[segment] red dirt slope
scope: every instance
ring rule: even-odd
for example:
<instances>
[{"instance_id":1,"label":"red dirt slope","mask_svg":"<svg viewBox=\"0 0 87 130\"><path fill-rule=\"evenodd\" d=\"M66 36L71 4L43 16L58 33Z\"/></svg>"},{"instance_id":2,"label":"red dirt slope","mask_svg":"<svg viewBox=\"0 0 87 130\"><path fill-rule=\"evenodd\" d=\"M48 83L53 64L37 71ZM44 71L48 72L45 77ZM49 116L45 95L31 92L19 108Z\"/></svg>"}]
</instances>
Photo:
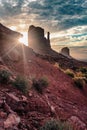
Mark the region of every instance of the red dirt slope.
<instances>
[{"instance_id":1,"label":"red dirt slope","mask_svg":"<svg viewBox=\"0 0 87 130\"><path fill-rule=\"evenodd\" d=\"M17 113L21 120L18 126L13 126L9 128L9 127L6 129L17 130L35 130L39 129L42 124L48 120L52 118L56 118L60 119L64 121L69 121L74 126L75 130L86 130L87 128L87 84L86 87L85 85L83 90L78 89L73 82L72 79L62 72L62 71L55 67L47 61L44 60L36 56L32 50L27 47L23 46L22 49L17 50L21 55L20 60L16 62L13 61L6 57L3 58L3 66L7 66L13 73L15 75L23 75L27 77L28 78L33 77L37 78L41 77L45 75L48 77L49 81L49 85L42 95L37 93L34 89L33 91L33 89L29 91L29 95L26 100L27 101L23 101L23 95L18 91L11 86L4 86L0 85L1 89L0 94L1 102L3 97L7 103L4 106L7 104L10 107L12 111ZM8 113L5 109L4 107L0 107L0 112L2 112L2 108L7 115L4 120L8 117ZM4 126L0 125L1 129L5 130L4 129ZM3 123L3 119L1 115L1 120ZM13 95L9 96L9 94L10 93ZM15 101L14 103L13 98ZM15 100L14 97L15 95Z\"/></svg>"}]
</instances>

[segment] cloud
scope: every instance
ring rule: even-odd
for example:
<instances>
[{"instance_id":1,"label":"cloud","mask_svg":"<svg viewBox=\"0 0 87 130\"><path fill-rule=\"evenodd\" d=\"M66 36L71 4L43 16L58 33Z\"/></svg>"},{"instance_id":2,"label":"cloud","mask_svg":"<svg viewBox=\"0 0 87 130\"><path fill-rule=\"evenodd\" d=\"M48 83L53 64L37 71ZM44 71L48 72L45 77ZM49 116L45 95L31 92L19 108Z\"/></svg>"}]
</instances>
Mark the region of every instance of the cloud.
<instances>
[{"instance_id":1,"label":"cloud","mask_svg":"<svg viewBox=\"0 0 87 130\"><path fill-rule=\"evenodd\" d=\"M48 30L50 30L52 32L70 29L72 27L87 25L87 12L86 8L87 2L84 0L66 0L68 1L60 0L56 1L52 0L0 0L0 20L7 18L7 17L12 19L13 18L16 16L16 19L20 19L18 17L21 16L20 18L21 21L25 20L25 24L28 19L30 23L30 19L32 20L35 25L36 22L36 25L40 25ZM24 20L23 17L23 16L25 16Z\"/></svg>"},{"instance_id":2,"label":"cloud","mask_svg":"<svg viewBox=\"0 0 87 130\"><path fill-rule=\"evenodd\" d=\"M11 0L1 0L2 6L1 4L0 11L1 12L0 15L2 17L12 17L13 16L21 13L21 9L23 4L23 0L19 1L21 0L13 0L15 1Z\"/></svg>"},{"instance_id":3,"label":"cloud","mask_svg":"<svg viewBox=\"0 0 87 130\"><path fill-rule=\"evenodd\" d=\"M29 9L29 12L27 13L32 13L36 15L35 19L38 20L45 19L43 20L50 22L48 23L53 25L52 21L55 21L56 23L56 25L55 26L51 26L54 27L51 29L56 30L58 30L56 31L61 30L68 29L72 27L78 26L87 25L87 15L86 6L85 6L82 4L86 1L84 0L66 0L68 1L61 0L55 1L45 0L41 1L37 0L39 1L34 1L29 3L28 5Z\"/></svg>"},{"instance_id":4,"label":"cloud","mask_svg":"<svg viewBox=\"0 0 87 130\"><path fill-rule=\"evenodd\" d=\"M82 60L87 62L87 55L86 57L87 53L87 46L83 46L77 47L79 46L75 47L70 47L71 53L72 56L77 59Z\"/></svg>"}]
</instances>

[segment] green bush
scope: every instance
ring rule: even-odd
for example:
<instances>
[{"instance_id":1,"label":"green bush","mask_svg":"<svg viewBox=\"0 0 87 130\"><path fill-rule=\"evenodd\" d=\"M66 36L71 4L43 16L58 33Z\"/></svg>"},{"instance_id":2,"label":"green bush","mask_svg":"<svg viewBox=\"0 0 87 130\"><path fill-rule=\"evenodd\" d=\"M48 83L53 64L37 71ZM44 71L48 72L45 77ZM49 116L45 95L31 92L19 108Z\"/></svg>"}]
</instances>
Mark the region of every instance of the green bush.
<instances>
[{"instance_id":1,"label":"green bush","mask_svg":"<svg viewBox=\"0 0 87 130\"><path fill-rule=\"evenodd\" d=\"M75 82L76 86L82 89L84 87L85 83L84 79L80 77L75 77L74 80L74 84Z\"/></svg>"},{"instance_id":2,"label":"green bush","mask_svg":"<svg viewBox=\"0 0 87 130\"><path fill-rule=\"evenodd\" d=\"M68 68L65 72L67 75L73 78L74 78L74 73L69 69Z\"/></svg>"},{"instance_id":3,"label":"green bush","mask_svg":"<svg viewBox=\"0 0 87 130\"><path fill-rule=\"evenodd\" d=\"M11 73L7 70L0 70L0 83L7 84L10 80Z\"/></svg>"},{"instance_id":4,"label":"green bush","mask_svg":"<svg viewBox=\"0 0 87 130\"><path fill-rule=\"evenodd\" d=\"M25 94L28 92L28 82L26 78L19 76L18 75L13 83L13 87L14 86L19 90Z\"/></svg>"},{"instance_id":5,"label":"green bush","mask_svg":"<svg viewBox=\"0 0 87 130\"><path fill-rule=\"evenodd\" d=\"M47 77L43 77L37 80L35 79L33 79L33 86L35 89L36 90L40 93L43 93L43 90L47 87L49 83Z\"/></svg>"},{"instance_id":6,"label":"green bush","mask_svg":"<svg viewBox=\"0 0 87 130\"><path fill-rule=\"evenodd\" d=\"M81 69L80 67L80 71L83 73L87 73L87 68L86 67L82 67Z\"/></svg>"},{"instance_id":7,"label":"green bush","mask_svg":"<svg viewBox=\"0 0 87 130\"><path fill-rule=\"evenodd\" d=\"M39 129L41 130L74 130L72 128L68 123L55 120L51 120L46 123L44 123L46 124Z\"/></svg>"}]
</instances>

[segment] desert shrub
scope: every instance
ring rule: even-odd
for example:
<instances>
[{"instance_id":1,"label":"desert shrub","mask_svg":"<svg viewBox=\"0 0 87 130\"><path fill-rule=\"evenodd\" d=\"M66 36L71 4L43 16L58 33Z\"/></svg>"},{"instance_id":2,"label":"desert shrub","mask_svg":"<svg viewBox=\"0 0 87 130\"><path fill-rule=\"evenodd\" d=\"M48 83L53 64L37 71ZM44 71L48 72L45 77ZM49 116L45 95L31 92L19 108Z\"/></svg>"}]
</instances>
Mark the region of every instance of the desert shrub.
<instances>
[{"instance_id":1,"label":"desert shrub","mask_svg":"<svg viewBox=\"0 0 87 130\"><path fill-rule=\"evenodd\" d=\"M87 68L86 67L82 67L81 69L80 67L80 71L83 73L87 73Z\"/></svg>"},{"instance_id":2,"label":"desert shrub","mask_svg":"<svg viewBox=\"0 0 87 130\"><path fill-rule=\"evenodd\" d=\"M65 72L67 75L73 78L74 78L74 74L73 71L72 71L69 69L68 68Z\"/></svg>"},{"instance_id":3,"label":"desert shrub","mask_svg":"<svg viewBox=\"0 0 87 130\"><path fill-rule=\"evenodd\" d=\"M28 92L28 88L27 85L28 87L28 82L26 78L19 76L18 75L13 83L13 87L14 86L19 90L25 94Z\"/></svg>"},{"instance_id":4,"label":"desert shrub","mask_svg":"<svg viewBox=\"0 0 87 130\"><path fill-rule=\"evenodd\" d=\"M84 79L80 77L75 77L74 79L74 83L75 83L77 87L82 88L84 87L85 83Z\"/></svg>"},{"instance_id":5,"label":"desert shrub","mask_svg":"<svg viewBox=\"0 0 87 130\"><path fill-rule=\"evenodd\" d=\"M75 75L77 76L75 77L84 77L84 74L80 71L78 73L77 71Z\"/></svg>"},{"instance_id":6,"label":"desert shrub","mask_svg":"<svg viewBox=\"0 0 87 130\"><path fill-rule=\"evenodd\" d=\"M7 84L10 80L11 73L7 70L0 70L0 83Z\"/></svg>"},{"instance_id":7,"label":"desert shrub","mask_svg":"<svg viewBox=\"0 0 87 130\"><path fill-rule=\"evenodd\" d=\"M51 120L47 122L46 121L45 125L40 128L40 130L74 130L72 128L68 123L55 120Z\"/></svg>"},{"instance_id":8,"label":"desert shrub","mask_svg":"<svg viewBox=\"0 0 87 130\"><path fill-rule=\"evenodd\" d=\"M47 78L48 77L43 77L37 80L35 79L33 79L33 85L34 89L38 91L40 93L42 93L44 89L48 86L49 82Z\"/></svg>"}]
</instances>

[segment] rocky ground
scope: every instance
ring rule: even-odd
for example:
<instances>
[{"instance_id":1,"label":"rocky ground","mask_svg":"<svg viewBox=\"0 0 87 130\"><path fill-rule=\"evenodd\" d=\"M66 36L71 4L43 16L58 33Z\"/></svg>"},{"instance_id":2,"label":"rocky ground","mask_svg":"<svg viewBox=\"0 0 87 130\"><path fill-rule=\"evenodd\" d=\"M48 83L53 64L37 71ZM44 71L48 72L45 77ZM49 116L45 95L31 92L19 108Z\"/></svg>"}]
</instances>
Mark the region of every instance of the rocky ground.
<instances>
[{"instance_id":1,"label":"rocky ground","mask_svg":"<svg viewBox=\"0 0 87 130\"><path fill-rule=\"evenodd\" d=\"M19 61L15 61L13 60L8 57L3 58L0 64L0 69L3 68L7 68L12 72L14 76L18 75L23 75L29 78L33 76L37 78L44 76L44 75L48 77L49 81L49 85L43 94L39 94L33 89L29 90L29 92L27 96L25 96L11 85L4 85L0 84L0 130L38 130L46 121L51 119L52 118L56 118L61 120L70 122L74 127L75 130L86 130L87 128L87 85L81 90L75 86L74 82L73 81L70 77L65 74L59 69L52 64L36 56L31 49L27 49L26 46L24 50L23 48L23 54Z\"/></svg>"}]
</instances>

